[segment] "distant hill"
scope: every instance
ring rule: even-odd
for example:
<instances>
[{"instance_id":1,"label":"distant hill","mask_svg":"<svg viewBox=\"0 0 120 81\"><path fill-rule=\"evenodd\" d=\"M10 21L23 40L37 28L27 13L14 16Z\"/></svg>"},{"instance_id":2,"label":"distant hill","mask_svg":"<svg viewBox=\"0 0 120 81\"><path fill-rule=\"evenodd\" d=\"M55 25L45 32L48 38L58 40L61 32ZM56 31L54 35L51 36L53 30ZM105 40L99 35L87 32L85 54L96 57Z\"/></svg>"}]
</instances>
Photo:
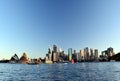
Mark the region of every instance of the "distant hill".
<instances>
[{"instance_id":1,"label":"distant hill","mask_svg":"<svg viewBox=\"0 0 120 81\"><path fill-rule=\"evenodd\" d=\"M118 53L112 56L113 57L108 58L109 62L111 60L120 61L120 53Z\"/></svg>"}]
</instances>

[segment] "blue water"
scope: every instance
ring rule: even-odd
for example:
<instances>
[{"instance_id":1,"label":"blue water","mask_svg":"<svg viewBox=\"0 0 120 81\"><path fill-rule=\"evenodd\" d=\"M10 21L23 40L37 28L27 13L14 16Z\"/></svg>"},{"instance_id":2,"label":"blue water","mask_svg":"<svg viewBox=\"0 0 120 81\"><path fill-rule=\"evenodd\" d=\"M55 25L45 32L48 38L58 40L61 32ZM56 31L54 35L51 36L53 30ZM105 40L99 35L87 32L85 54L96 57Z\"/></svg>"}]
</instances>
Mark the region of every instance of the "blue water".
<instances>
[{"instance_id":1,"label":"blue water","mask_svg":"<svg viewBox=\"0 0 120 81\"><path fill-rule=\"evenodd\" d=\"M45 64L35 65L19 64L0 64L0 81L42 81L55 81L53 80L60 81L115 81L120 80L120 62L100 62L98 63L84 63L68 64Z\"/></svg>"}]
</instances>

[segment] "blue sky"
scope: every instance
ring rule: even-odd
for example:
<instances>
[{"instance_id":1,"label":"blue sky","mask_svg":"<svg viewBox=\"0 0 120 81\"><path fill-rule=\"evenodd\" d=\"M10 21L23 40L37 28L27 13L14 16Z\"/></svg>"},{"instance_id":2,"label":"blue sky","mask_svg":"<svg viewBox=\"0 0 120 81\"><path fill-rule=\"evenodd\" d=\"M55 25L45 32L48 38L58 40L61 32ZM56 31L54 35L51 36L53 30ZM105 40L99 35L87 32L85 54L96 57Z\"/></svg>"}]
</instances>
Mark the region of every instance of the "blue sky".
<instances>
[{"instance_id":1,"label":"blue sky","mask_svg":"<svg viewBox=\"0 0 120 81\"><path fill-rule=\"evenodd\" d=\"M118 0L18 0L0 0L0 58L9 58L16 53L20 57L24 51L25 52L26 52L30 58L43 57L44 57L48 50L48 46L52 48L53 44L55 44L64 49L65 53L67 53L67 49L72 47L73 49L77 49L77 51L84 48L85 47L96 48L100 51L104 50L111 46L112 47L114 48L116 53L120 51L120 41L119 43L120 37L120 4L119 6L120 1Z\"/></svg>"}]
</instances>

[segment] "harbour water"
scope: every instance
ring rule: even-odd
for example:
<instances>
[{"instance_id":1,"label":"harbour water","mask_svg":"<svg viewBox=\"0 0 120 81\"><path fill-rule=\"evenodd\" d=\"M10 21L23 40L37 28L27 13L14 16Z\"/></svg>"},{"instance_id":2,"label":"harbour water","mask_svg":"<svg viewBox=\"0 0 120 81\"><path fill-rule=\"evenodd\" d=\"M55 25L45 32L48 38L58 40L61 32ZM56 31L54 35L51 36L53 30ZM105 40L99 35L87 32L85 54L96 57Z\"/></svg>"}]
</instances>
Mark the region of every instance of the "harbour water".
<instances>
[{"instance_id":1,"label":"harbour water","mask_svg":"<svg viewBox=\"0 0 120 81\"><path fill-rule=\"evenodd\" d=\"M53 80L62 81L116 81L120 80L120 62L99 62L89 63L85 62L87 63L78 63L72 64L70 63L66 64L62 63L50 64L31 65L23 64L0 64L0 81L55 81Z\"/></svg>"}]
</instances>

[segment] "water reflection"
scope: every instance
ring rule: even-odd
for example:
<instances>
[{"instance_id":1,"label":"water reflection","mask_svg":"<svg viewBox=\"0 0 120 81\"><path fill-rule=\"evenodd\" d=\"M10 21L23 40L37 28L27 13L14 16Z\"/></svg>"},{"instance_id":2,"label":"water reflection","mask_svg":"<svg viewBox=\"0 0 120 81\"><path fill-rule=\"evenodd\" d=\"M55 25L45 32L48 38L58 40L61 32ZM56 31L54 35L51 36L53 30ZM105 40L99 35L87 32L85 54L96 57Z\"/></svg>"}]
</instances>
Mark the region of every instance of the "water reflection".
<instances>
[{"instance_id":1,"label":"water reflection","mask_svg":"<svg viewBox=\"0 0 120 81\"><path fill-rule=\"evenodd\" d=\"M25 81L31 81L48 80L46 81L51 80L49 81L54 80L70 80L74 81L72 80L91 81L89 80L94 81L99 81L103 80L101 81L116 80L120 80L120 66L119 68L120 64L119 62L107 63L109 62L106 62L102 63L82 63L70 64L72 63L64 64L48 64L32 65L16 64L0 64L1 68L0 66L0 81L22 81L20 80Z\"/></svg>"}]
</instances>

